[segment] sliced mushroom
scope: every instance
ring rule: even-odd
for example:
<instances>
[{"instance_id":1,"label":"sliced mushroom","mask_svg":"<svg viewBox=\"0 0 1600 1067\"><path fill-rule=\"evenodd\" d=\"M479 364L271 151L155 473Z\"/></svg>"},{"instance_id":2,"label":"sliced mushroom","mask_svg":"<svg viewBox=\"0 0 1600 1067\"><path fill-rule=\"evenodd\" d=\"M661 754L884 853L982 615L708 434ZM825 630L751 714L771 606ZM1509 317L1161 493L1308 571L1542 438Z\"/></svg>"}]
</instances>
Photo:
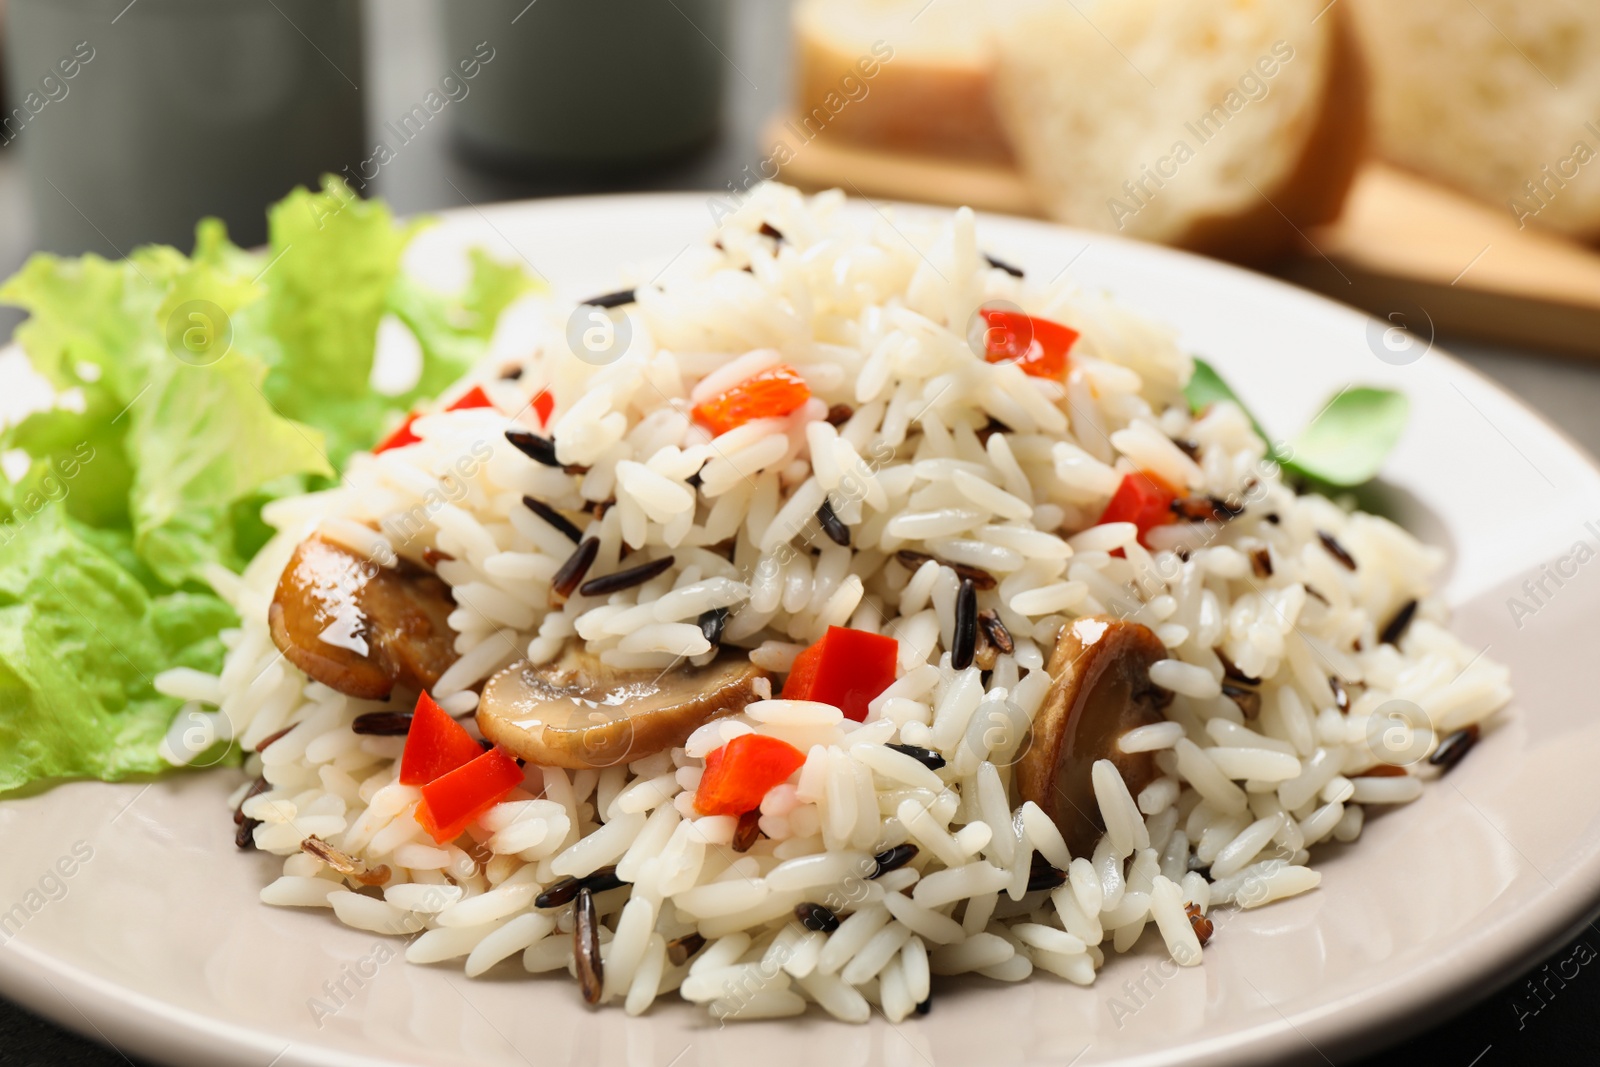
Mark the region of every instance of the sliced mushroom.
<instances>
[{"instance_id":1,"label":"sliced mushroom","mask_svg":"<svg viewBox=\"0 0 1600 1067\"><path fill-rule=\"evenodd\" d=\"M476 720L485 738L533 764L567 768L602 768L637 759L684 743L695 729L715 719L740 712L756 698L755 682L769 676L739 653L725 653L705 666L668 671L612 669L574 642L554 663L536 667L522 661L499 672L483 688Z\"/></svg>"},{"instance_id":2,"label":"sliced mushroom","mask_svg":"<svg viewBox=\"0 0 1600 1067\"><path fill-rule=\"evenodd\" d=\"M1091 780L1092 765L1100 759L1111 759L1135 796L1159 775L1151 753L1123 753L1116 744L1121 735L1137 727L1159 722L1171 694L1150 682L1149 667L1167 655L1157 636L1145 626L1102 615L1077 619L1062 630L1047 668L1053 680L1043 705L1034 720L1027 747L1015 766L1020 798L1037 803L1061 831L1073 855L1088 856L1104 829Z\"/></svg>"},{"instance_id":3,"label":"sliced mushroom","mask_svg":"<svg viewBox=\"0 0 1600 1067\"><path fill-rule=\"evenodd\" d=\"M272 639L288 660L313 679L347 695L365 699L385 699L396 684L415 690L429 689L455 660L454 635L446 619L455 606L447 585L435 575L408 562L386 569L343 547L314 535L301 543L286 566L268 611Z\"/></svg>"}]
</instances>

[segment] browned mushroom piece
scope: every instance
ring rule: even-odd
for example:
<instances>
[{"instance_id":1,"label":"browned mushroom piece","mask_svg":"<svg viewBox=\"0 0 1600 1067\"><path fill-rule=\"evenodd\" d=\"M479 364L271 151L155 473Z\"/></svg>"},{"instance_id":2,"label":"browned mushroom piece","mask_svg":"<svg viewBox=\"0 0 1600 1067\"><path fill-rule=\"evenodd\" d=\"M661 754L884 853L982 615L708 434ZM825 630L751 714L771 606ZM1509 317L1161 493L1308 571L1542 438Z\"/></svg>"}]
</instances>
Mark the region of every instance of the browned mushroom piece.
<instances>
[{"instance_id":1,"label":"browned mushroom piece","mask_svg":"<svg viewBox=\"0 0 1600 1067\"><path fill-rule=\"evenodd\" d=\"M533 764L569 768L602 768L634 760L684 743L695 729L717 718L737 713L758 698L754 683L769 676L740 653L726 652L706 666L669 670L621 670L605 665L575 642L554 662L536 667L522 661L495 674L482 691L476 720L485 738Z\"/></svg>"},{"instance_id":2,"label":"browned mushroom piece","mask_svg":"<svg viewBox=\"0 0 1600 1067\"><path fill-rule=\"evenodd\" d=\"M1158 637L1146 626L1105 616L1093 616L1076 619L1062 630L1047 668L1053 680L1043 705L1035 718L1027 747L1015 766L1021 800L1035 802L1056 823L1073 854L1087 856L1104 830L1091 779L1092 766L1100 759L1110 759L1135 795L1158 776L1152 753L1123 753L1116 741L1129 730L1163 721L1162 709L1172 696L1149 680L1149 667L1167 655Z\"/></svg>"},{"instance_id":3,"label":"browned mushroom piece","mask_svg":"<svg viewBox=\"0 0 1600 1067\"><path fill-rule=\"evenodd\" d=\"M454 635L446 619L455 606L446 583L422 568L404 561L396 568L385 568L341 546L313 535L298 546L280 578L268 615L273 641L289 661L315 680L349 696L366 699L386 699L395 685L418 690L429 689L455 660Z\"/></svg>"}]
</instances>

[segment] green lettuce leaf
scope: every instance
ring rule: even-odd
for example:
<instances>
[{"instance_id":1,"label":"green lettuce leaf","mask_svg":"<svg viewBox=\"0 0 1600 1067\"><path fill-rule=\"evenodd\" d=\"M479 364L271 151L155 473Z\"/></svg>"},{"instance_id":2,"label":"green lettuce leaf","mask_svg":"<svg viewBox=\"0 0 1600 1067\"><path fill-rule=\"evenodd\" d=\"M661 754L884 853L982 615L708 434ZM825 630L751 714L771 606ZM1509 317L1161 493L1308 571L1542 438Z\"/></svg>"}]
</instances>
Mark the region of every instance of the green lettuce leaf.
<instances>
[{"instance_id":1,"label":"green lettuce leaf","mask_svg":"<svg viewBox=\"0 0 1600 1067\"><path fill-rule=\"evenodd\" d=\"M15 339L25 350L33 367L59 390L79 386L89 391L106 390L124 405L138 393L148 368L161 357L164 342L157 315L172 280L187 267L187 259L173 248L154 246L136 250L128 260L112 262L90 254L76 259L36 254L0 288L0 302L25 308L31 316L17 329Z\"/></svg>"},{"instance_id":2,"label":"green lettuce leaf","mask_svg":"<svg viewBox=\"0 0 1600 1067\"><path fill-rule=\"evenodd\" d=\"M233 613L216 596L178 592L155 597L116 561L77 535L57 505L50 505L19 528L0 547L0 781L0 793L39 779L89 776L112 780L168 769L157 750L179 704L154 692L152 681L158 672L179 665L219 670L223 653L218 631L235 623Z\"/></svg>"},{"instance_id":3,"label":"green lettuce leaf","mask_svg":"<svg viewBox=\"0 0 1600 1067\"><path fill-rule=\"evenodd\" d=\"M388 309L388 297L400 272L401 255L415 227L398 228L385 204L360 200L342 183L329 177L320 193L299 188L269 213L270 249L263 331L276 343L260 351L270 368L265 390L276 409L288 416L326 430L330 457L339 465L354 452L370 446L393 403L369 389L379 323Z\"/></svg>"},{"instance_id":4,"label":"green lettuce leaf","mask_svg":"<svg viewBox=\"0 0 1600 1067\"><path fill-rule=\"evenodd\" d=\"M201 221L191 256L166 247L140 248L124 261L37 255L0 288L0 300L30 312L16 336L36 369L63 394L58 405L0 431L0 451L23 450L31 460L24 478L0 481L0 793L39 778L90 776L112 779L167 769L157 750L178 704L154 693L150 680L173 665L220 667L219 629L233 623L232 611L204 583L208 565L241 570L272 534L259 515L267 501L321 486L415 405L436 394L481 359L502 311L532 285L524 272L474 252L471 282L461 294L439 294L416 283L401 271L402 252L423 223L398 224L384 204L360 200L335 178L317 191L299 189L269 212L270 245L262 254L239 249L218 220ZM379 322L392 315L413 332L423 352L416 385L397 396L378 395L370 386Z\"/></svg>"},{"instance_id":5,"label":"green lettuce leaf","mask_svg":"<svg viewBox=\"0 0 1600 1067\"><path fill-rule=\"evenodd\" d=\"M236 506L269 484L299 476L332 477L335 472L325 454L322 433L279 415L264 393L266 365L250 354L251 335L233 328L233 321L263 296L249 273L254 267L214 228L202 228L193 265L176 277L157 314L159 320L193 332L189 340L168 341L172 354L150 367L142 393L130 405L127 450L135 471L130 504L137 554L164 581L175 587L201 579L202 567L211 562L239 570L249 561L237 551L239 515Z\"/></svg>"},{"instance_id":6,"label":"green lettuce leaf","mask_svg":"<svg viewBox=\"0 0 1600 1067\"><path fill-rule=\"evenodd\" d=\"M441 294L421 285L400 270L404 247L429 221L398 225L384 203L357 199L342 182L329 177L320 192L299 189L271 210L264 331L273 343L259 351L271 369L264 389L278 411L324 431L329 459L340 468L351 453L368 449L418 401L430 398L470 369L482 357L501 311L535 284L518 266L500 264L477 249L471 252L473 275L462 294ZM391 313L415 335L423 354L420 376L413 388L391 397L370 388L379 322Z\"/></svg>"},{"instance_id":7,"label":"green lettuce leaf","mask_svg":"<svg viewBox=\"0 0 1600 1067\"><path fill-rule=\"evenodd\" d=\"M90 390L83 412L60 408L33 413L0 438L4 448L25 450L35 461L26 478L10 488L6 513L17 507L30 514L41 510L40 500L61 499L71 517L95 527L122 527L130 522L128 496L134 472L123 449L128 420L119 418L114 399L104 390Z\"/></svg>"},{"instance_id":8,"label":"green lettuce leaf","mask_svg":"<svg viewBox=\"0 0 1600 1067\"><path fill-rule=\"evenodd\" d=\"M193 367L172 361L153 372L149 393L135 406L128 448L137 470L131 498L136 552L162 580L175 587L200 578L201 567L213 561L238 571L249 561L236 551L236 504L276 480L301 474L333 476L334 470L324 455L320 432L277 416L260 390L266 368L237 353L230 353L213 366Z\"/></svg>"}]
</instances>

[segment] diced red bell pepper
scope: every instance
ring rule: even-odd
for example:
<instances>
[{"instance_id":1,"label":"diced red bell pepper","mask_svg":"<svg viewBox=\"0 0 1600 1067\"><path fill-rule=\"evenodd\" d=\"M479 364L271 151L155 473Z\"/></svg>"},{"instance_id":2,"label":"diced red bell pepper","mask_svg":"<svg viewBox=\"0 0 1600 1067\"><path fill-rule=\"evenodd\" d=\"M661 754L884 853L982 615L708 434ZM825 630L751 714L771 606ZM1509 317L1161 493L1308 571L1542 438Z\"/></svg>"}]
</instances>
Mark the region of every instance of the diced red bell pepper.
<instances>
[{"instance_id":1,"label":"diced red bell pepper","mask_svg":"<svg viewBox=\"0 0 1600 1067\"><path fill-rule=\"evenodd\" d=\"M768 791L786 780L805 763L806 756L799 749L776 738L744 733L706 755L704 771L694 800L696 810L704 815L741 815L757 808Z\"/></svg>"},{"instance_id":2,"label":"diced red bell pepper","mask_svg":"<svg viewBox=\"0 0 1600 1067\"><path fill-rule=\"evenodd\" d=\"M694 418L718 436L755 419L787 416L805 404L811 395L808 385L798 372L786 364L780 364L753 375L693 409Z\"/></svg>"},{"instance_id":3,"label":"diced red bell pepper","mask_svg":"<svg viewBox=\"0 0 1600 1067\"><path fill-rule=\"evenodd\" d=\"M555 404L554 398L547 389L543 389L530 401L538 417L542 428L548 426Z\"/></svg>"},{"instance_id":4,"label":"diced red bell pepper","mask_svg":"<svg viewBox=\"0 0 1600 1067\"><path fill-rule=\"evenodd\" d=\"M1124 477L1097 523L1130 522L1137 526L1139 542L1147 547L1146 537L1150 530L1176 521L1172 506L1179 493L1160 477L1148 471L1137 471Z\"/></svg>"},{"instance_id":5,"label":"diced red bell pepper","mask_svg":"<svg viewBox=\"0 0 1600 1067\"><path fill-rule=\"evenodd\" d=\"M898 644L895 638L832 625L820 641L799 653L782 690L782 698L821 702L839 707L846 717L858 722L864 721L868 711L868 704L896 679Z\"/></svg>"},{"instance_id":6,"label":"diced red bell pepper","mask_svg":"<svg viewBox=\"0 0 1600 1067\"><path fill-rule=\"evenodd\" d=\"M1058 379L1065 376L1068 364L1068 352L1080 335L1077 331L1056 322L1002 309L987 308L979 310L987 326L984 336L986 361L992 363L1017 362L1026 375Z\"/></svg>"},{"instance_id":7,"label":"diced red bell pepper","mask_svg":"<svg viewBox=\"0 0 1600 1067\"><path fill-rule=\"evenodd\" d=\"M419 696L403 751L399 781L403 784L416 786L425 785L479 757L484 749L473 739L463 726L446 713L426 692Z\"/></svg>"},{"instance_id":8,"label":"diced red bell pepper","mask_svg":"<svg viewBox=\"0 0 1600 1067\"><path fill-rule=\"evenodd\" d=\"M422 413L413 411L405 419L389 436L372 449L373 454L378 454L391 449L418 443L422 440L412 432L412 426ZM475 386L444 409L450 411L479 408L493 408L494 404L481 386Z\"/></svg>"},{"instance_id":9,"label":"diced red bell pepper","mask_svg":"<svg viewBox=\"0 0 1600 1067\"><path fill-rule=\"evenodd\" d=\"M445 410L450 411L481 408L493 408L494 404L481 386L475 386L448 406Z\"/></svg>"},{"instance_id":10,"label":"diced red bell pepper","mask_svg":"<svg viewBox=\"0 0 1600 1067\"><path fill-rule=\"evenodd\" d=\"M372 450L373 454L378 454L388 450L418 443L422 440L412 432L412 426L420 414L411 412L393 432L376 446Z\"/></svg>"},{"instance_id":11,"label":"diced red bell pepper","mask_svg":"<svg viewBox=\"0 0 1600 1067\"><path fill-rule=\"evenodd\" d=\"M439 843L446 843L458 837L466 827L523 782L523 771L516 760L498 748L480 752L476 758L422 786L422 799L416 811L417 822Z\"/></svg>"}]
</instances>

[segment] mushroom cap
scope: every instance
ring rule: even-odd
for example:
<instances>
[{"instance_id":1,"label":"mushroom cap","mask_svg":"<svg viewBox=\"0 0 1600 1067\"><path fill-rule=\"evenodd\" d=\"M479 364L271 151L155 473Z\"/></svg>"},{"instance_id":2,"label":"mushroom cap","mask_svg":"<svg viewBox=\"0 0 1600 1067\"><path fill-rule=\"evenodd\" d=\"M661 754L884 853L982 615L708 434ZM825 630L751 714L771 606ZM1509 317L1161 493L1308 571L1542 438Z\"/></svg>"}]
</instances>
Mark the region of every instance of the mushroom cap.
<instances>
[{"instance_id":1,"label":"mushroom cap","mask_svg":"<svg viewBox=\"0 0 1600 1067\"><path fill-rule=\"evenodd\" d=\"M715 719L740 712L758 697L754 689L756 681L770 676L739 653L724 653L704 667L688 666L667 671L618 669L606 665L574 641L556 661L538 667L519 661L495 675L483 688L476 719L485 738L533 764L569 768L601 768L635 760L684 743L694 730Z\"/></svg>"},{"instance_id":2,"label":"mushroom cap","mask_svg":"<svg viewBox=\"0 0 1600 1067\"><path fill-rule=\"evenodd\" d=\"M1129 730L1163 721L1162 711L1172 695L1151 682L1148 668L1168 654L1158 637L1146 626L1107 616L1080 617L1062 629L1047 669L1053 680L1016 766L1016 778L1021 799L1034 801L1056 824L1073 855L1088 855L1105 829L1092 783L1092 767L1099 759L1111 760L1135 796L1158 776L1153 753L1123 753L1116 742Z\"/></svg>"},{"instance_id":3,"label":"mushroom cap","mask_svg":"<svg viewBox=\"0 0 1600 1067\"><path fill-rule=\"evenodd\" d=\"M347 695L364 699L385 699L396 684L419 691L430 688L455 660L454 635L447 620L455 605L447 585L435 575L407 561L388 569L342 546L314 535L300 543L282 573L267 615L272 638L287 659L313 679Z\"/></svg>"}]
</instances>

